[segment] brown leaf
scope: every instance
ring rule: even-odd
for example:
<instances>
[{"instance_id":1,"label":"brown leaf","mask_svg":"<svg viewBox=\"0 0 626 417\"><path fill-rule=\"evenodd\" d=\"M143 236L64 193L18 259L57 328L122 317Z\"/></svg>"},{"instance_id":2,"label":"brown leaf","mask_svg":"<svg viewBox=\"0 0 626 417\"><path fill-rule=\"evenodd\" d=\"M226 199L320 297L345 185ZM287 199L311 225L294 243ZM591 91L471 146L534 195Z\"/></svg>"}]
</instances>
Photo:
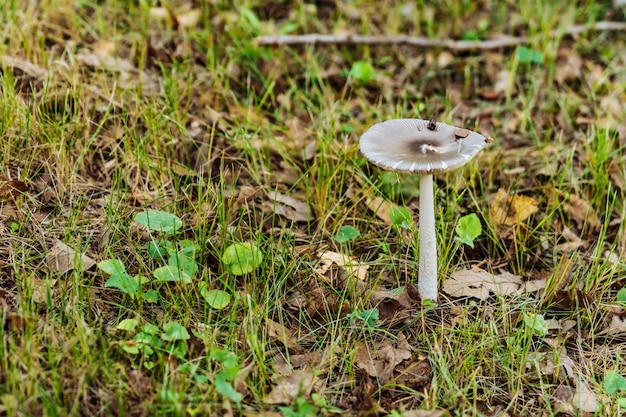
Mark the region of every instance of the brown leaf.
<instances>
[{"instance_id":1,"label":"brown leaf","mask_svg":"<svg viewBox=\"0 0 626 417\"><path fill-rule=\"evenodd\" d=\"M485 301L489 296L490 292L500 296L516 293L523 284L522 277L506 272L495 275L474 266L471 270L465 269L458 270L453 273L450 278L444 280L442 289L451 296L456 297L474 297Z\"/></svg>"},{"instance_id":2,"label":"brown leaf","mask_svg":"<svg viewBox=\"0 0 626 417\"><path fill-rule=\"evenodd\" d=\"M493 197L489 207L490 221L495 231L502 237L506 237L510 232L512 227L522 224L526 219L538 211L538 202L530 197L519 195L514 195L510 196L505 190L499 189L495 197Z\"/></svg>"},{"instance_id":3,"label":"brown leaf","mask_svg":"<svg viewBox=\"0 0 626 417\"><path fill-rule=\"evenodd\" d=\"M272 201L272 204L275 205L275 212L293 221L299 221L306 222L314 220L314 216L307 203L294 197L282 194L278 192L273 191L269 193L269 197Z\"/></svg>"},{"instance_id":4,"label":"brown leaf","mask_svg":"<svg viewBox=\"0 0 626 417\"><path fill-rule=\"evenodd\" d=\"M344 269L347 274L355 276L362 281L366 279L369 266L367 265L360 264L357 259L343 254L331 251L328 251L321 254L320 259L320 264L315 271L318 274L323 278L326 279L325 275L331 267L334 264Z\"/></svg>"},{"instance_id":5,"label":"brown leaf","mask_svg":"<svg viewBox=\"0 0 626 417\"><path fill-rule=\"evenodd\" d=\"M378 406L379 407L375 400L372 397L375 391L375 387L371 380L371 377L367 373L363 373L360 377L359 382L354 391L355 400L353 405L356 410L361 411L369 411L373 409Z\"/></svg>"},{"instance_id":6,"label":"brown leaf","mask_svg":"<svg viewBox=\"0 0 626 417\"><path fill-rule=\"evenodd\" d=\"M299 345L293 336L284 326L280 324L275 322L268 318L265 319L265 324L268 330L268 336L277 340L286 346L291 351L295 353L302 353L303 349Z\"/></svg>"},{"instance_id":7,"label":"brown leaf","mask_svg":"<svg viewBox=\"0 0 626 417\"><path fill-rule=\"evenodd\" d=\"M397 289L403 291L392 291L382 288L377 288L371 293L370 301L379 311L379 316L381 320L390 320L394 318L401 312L406 312L412 308L413 302L408 289Z\"/></svg>"},{"instance_id":8,"label":"brown leaf","mask_svg":"<svg viewBox=\"0 0 626 417\"><path fill-rule=\"evenodd\" d=\"M312 369L306 367L305 369L295 370L290 376L278 376L276 384L265 399L266 404L290 404L298 397L310 398L310 393L319 391L323 385L323 381L316 376L316 372Z\"/></svg>"},{"instance_id":9,"label":"brown leaf","mask_svg":"<svg viewBox=\"0 0 626 417\"><path fill-rule=\"evenodd\" d=\"M358 367L372 377L378 378L380 384L383 385L390 381L396 366L404 361L412 358L412 354L411 349L402 333L399 333L397 347L394 347L389 340L385 340L373 349L370 350L364 342L360 344L355 355L354 362Z\"/></svg>"},{"instance_id":10,"label":"brown leaf","mask_svg":"<svg viewBox=\"0 0 626 417\"><path fill-rule=\"evenodd\" d=\"M97 263L92 259L85 255L81 255L64 243L59 240L58 239L50 250L48 257L48 265L51 271L57 272L64 274L78 267L81 271L85 271L93 267Z\"/></svg>"},{"instance_id":11,"label":"brown leaf","mask_svg":"<svg viewBox=\"0 0 626 417\"><path fill-rule=\"evenodd\" d=\"M598 411L598 406L599 406L596 395L589 387L589 385L586 381L582 380L578 380L577 387L576 391L570 401L570 403L574 409L584 413L594 413Z\"/></svg>"},{"instance_id":12,"label":"brown leaf","mask_svg":"<svg viewBox=\"0 0 626 417\"><path fill-rule=\"evenodd\" d=\"M32 283L32 301L38 304L43 304L47 303L48 299L57 297L59 291L55 288L57 280L55 279L39 279L35 278Z\"/></svg>"},{"instance_id":13,"label":"brown leaf","mask_svg":"<svg viewBox=\"0 0 626 417\"><path fill-rule=\"evenodd\" d=\"M27 191L27 186L23 181L17 180L10 180L3 178L5 177L0 176L0 200L13 199L17 197L21 194Z\"/></svg>"},{"instance_id":14,"label":"brown leaf","mask_svg":"<svg viewBox=\"0 0 626 417\"><path fill-rule=\"evenodd\" d=\"M581 198L574 194L570 194L568 199L569 200L563 203L563 208L564 212L570 215L581 230L585 223L593 230L599 230L601 224L599 219L588 200Z\"/></svg>"}]
</instances>

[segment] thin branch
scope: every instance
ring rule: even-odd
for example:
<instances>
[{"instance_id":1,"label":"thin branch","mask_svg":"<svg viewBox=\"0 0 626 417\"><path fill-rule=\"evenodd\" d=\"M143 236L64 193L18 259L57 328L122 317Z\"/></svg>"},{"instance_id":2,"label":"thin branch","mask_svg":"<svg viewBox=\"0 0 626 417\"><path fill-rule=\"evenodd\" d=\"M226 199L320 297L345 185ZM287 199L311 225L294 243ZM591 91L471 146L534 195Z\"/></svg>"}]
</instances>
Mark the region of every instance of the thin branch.
<instances>
[{"instance_id":1,"label":"thin branch","mask_svg":"<svg viewBox=\"0 0 626 417\"><path fill-rule=\"evenodd\" d=\"M339 35L308 34L304 35L292 35L260 36L254 41L258 45L270 46L291 45L305 45L362 44L366 45L399 44L423 48L429 48L438 47L456 51L491 50L510 47L528 43L530 38L525 36L521 37L515 37L504 35L494 39L479 41L471 41L447 39L433 39L403 35L390 36L386 35ZM574 36L590 31L626 31L626 22L601 21L596 23L581 25L574 25L565 30L557 30L550 32L549 37L560 37L565 35Z\"/></svg>"}]
</instances>

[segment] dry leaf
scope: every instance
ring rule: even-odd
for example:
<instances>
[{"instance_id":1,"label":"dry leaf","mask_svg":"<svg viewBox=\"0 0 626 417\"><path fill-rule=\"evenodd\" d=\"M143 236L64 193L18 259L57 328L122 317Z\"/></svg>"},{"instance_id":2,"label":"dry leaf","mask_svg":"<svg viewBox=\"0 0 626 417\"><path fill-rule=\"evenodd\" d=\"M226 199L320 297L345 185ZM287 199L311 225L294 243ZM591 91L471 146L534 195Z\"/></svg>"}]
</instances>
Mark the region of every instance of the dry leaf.
<instances>
[{"instance_id":1,"label":"dry leaf","mask_svg":"<svg viewBox=\"0 0 626 417\"><path fill-rule=\"evenodd\" d=\"M474 297L483 300L487 299L491 291L497 295L506 295L516 293L523 284L522 277L506 272L495 275L474 266L471 270L465 269L455 271L450 278L444 280L442 288L445 292L454 297Z\"/></svg>"},{"instance_id":2,"label":"dry leaf","mask_svg":"<svg viewBox=\"0 0 626 417\"><path fill-rule=\"evenodd\" d=\"M55 288L57 280L55 279L36 279L36 277L32 283L32 301L38 304L45 304L49 298L52 298L58 294L56 294L57 290Z\"/></svg>"},{"instance_id":3,"label":"dry leaf","mask_svg":"<svg viewBox=\"0 0 626 417\"><path fill-rule=\"evenodd\" d=\"M295 370L291 375L283 377L279 376L276 384L272 390L265 399L266 404L291 404L296 398L300 397L309 398L311 393L319 390L323 386L323 381L317 377L313 369L305 368L307 369Z\"/></svg>"},{"instance_id":4,"label":"dry leaf","mask_svg":"<svg viewBox=\"0 0 626 417\"><path fill-rule=\"evenodd\" d=\"M509 226L513 226L519 224L538 211L538 202L530 197L515 194L511 196L503 189L499 189L490 206L490 213L492 221L496 226L504 225Z\"/></svg>"},{"instance_id":5,"label":"dry leaf","mask_svg":"<svg viewBox=\"0 0 626 417\"><path fill-rule=\"evenodd\" d=\"M57 240L51 249L48 258L48 265L51 271L58 272L62 274L74 269L76 267L82 271L85 271L93 267L96 263L94 260L87 256L78 254L71 248L59 240Z\"/></svg>"},{"instance_id":6,"label":"dry leaf","mask_svg":"<svg viewBox=\"0 0 626 417\"><path fill-rule=\"evenodd\" d=\"M369 266L360 264L355 258L339 253L331 251L328 251L321 254L320 259L321 263L315 271L318 274L325 280L325 275L334 263L345 270L347 274L356 276L360 280L362 281L366 279Z\"/></svg>"},{"instance_id":7,"label":"dry leaf","mask_svg":"<svg viewBox=\"0 0 626 417\"><path fill-rule=\"evenodd\" d=\"M401 332L398 336L397 347L394 347L388 339L384 341L373 349L369 349L365 343L359 344L354 360L356 365L370 376L378 379L380 384L383 385L390 381L397 366L404 361L412 358L412 353L411 348L404 335Z\"/></svg>"},{"instance_id":8,"label":"dry leaf","mask_svg":"<svg viewBox=\"0 0 626 417\"><path fill-rule=\"evenodd\" d=\"M598 403L596 395L589 387L589 385L584 380L579 380L577 385L577 389L570 401L570 403L574 409L584 413L595 413L598 409Z\"/></svg>"},{"instance_id":9,"label":"dry leaf","mask_svg":"<svg viewBox=\"0 0 626 417\"><path fill-rule=\"evenodd\" d=\"M298 221L307 222L313 220L314 217L307 203L294 197L285 195L278 192L273 191L269 193L269 197L275 205L275 212L293 221Z\"/></svg>"},{"instance_id":10,"label":"dry leaf","mask_svg":"<svg viewBox=\"0 0 626 417\"><path fill-rule=\"evenodd\" d=\"M391 218L389 213L395 206L394 204L378 196L374 196L371 190L363 187L362 192L364 197L366 206L373 212L375 213L377 217L387 224L391 224ZM347 195L354 203L358 203L361 201L356 198L354 191L348 190Z\"/></svg>"},{"instance_id":11,"label":"dry leaf","mask_svg":"<svg viewBox=\"0 0 626 417\"><path fill-rule=\"evenodd\" d=\"M176 14L176 19L179 27L186 28L195 27L198 23L200 19L201 15L200 9L193 9Z\"/></svg>"},{"instance_id":12,"label":"dry leaf","mask_svg":"<svg viewBox=\"0 0 626 417\"><path fill-rule=\"evenodd\" d=\"M379 311L379 316L381 320L389 320L395 318L399 312L407 312L412 308L413 302L408 288L404 288L402 292L396 291L392 291L382 288L377 288L371 293L370 301Z\"/></svg>"},{"instance_id":13,"label":"dry leaf","mask_svg":"<svg viewBox=\"0 0 626 417\"><path fill-rule=\"evenodd\" d=\"M562 204L565 213L569 214L581 230L585 223L593 230L598 230L601 225L600 221L597 215L593 210L588 200L581 198L574 194L570 194L568 200Z\"/></svg>"},{"instance_id":14,"label":"dry leaf","mask_svg":"<svg viewBox=\"0 0 626 417\"><path fill-rule=\"evenodd\" d=\"M302 353L303 351L291 333L282 325L267 318L265 320L265 324L267 328L269 337L273 338L284 344L288 348L295 353Z\"/></svg>"},{"instance_id":15,"label":"dry leaf","mask_svg":"<svg viewBox=\"0 0 626 417\"><path fill-rule=\"evenodd\" d=\"M4 176L0 175L0 200L11 199L17 198L22 193L26 192L27 188L26 184L22 181L18 180L7 180Z\"/></svg>"}]
</instances>

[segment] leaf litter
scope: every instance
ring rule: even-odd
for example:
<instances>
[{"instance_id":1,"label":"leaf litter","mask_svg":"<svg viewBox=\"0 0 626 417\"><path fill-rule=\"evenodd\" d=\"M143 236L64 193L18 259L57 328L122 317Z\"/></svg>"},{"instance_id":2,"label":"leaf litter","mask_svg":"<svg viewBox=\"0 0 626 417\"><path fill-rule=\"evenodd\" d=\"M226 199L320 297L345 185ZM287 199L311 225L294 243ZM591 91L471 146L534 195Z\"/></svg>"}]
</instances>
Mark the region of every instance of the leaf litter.
<instances>
[{"instance_id":1,"label":"leaf litter","mask_svg":"<svg viewBox=\"0 0 626 417\"><path fill-rule=\"evenodd\" d=\"M143 205L194 204L194 226L217 225L218 202L196 195L221 189L238 191L224 200L233 208L232 223L209 236L212 243L227 234L283 236L262 222L270 212L284 217L294 239L318 242L329 220L316 218L312 210L319 203L296 184L306 170L324 156L326 127L345 115L326 115L323 108L311 121L312 101L304 104L284 86L308 92L304 81L291 75L302 69L285 55L232 62L218 74L209 74L206 50L194 44L191 33L207 24L211 29L209 42L225 48L234 47L220 33L229 34L244 14L211 3L203 12L191 6L150 8L146 51L138 45L135 32L110 40L79 36L66 43L67 33L56 32L59 22L41 26L48 49L45 57L2 57L2 72L12 76L24 104L36 93L41 112L52 113L66 104L89 113L89 126L78 134L97 139L87 148L66 146L61 156L78 160L87 155L70 179L54 168L41 175L0 177L3 250L2 302L9 320L26 322L12 312L20 299L10 263L16 253L3 247L16 240L9 221L28 218L20 227L38 230L51 222L69 226L68 217L56 216L54 208L65 214L77 200L108 195L114 178L119 176L128 192L117 204L110 198L98 208ZM411 271L398 273L390 264L370 266L381 225L365 223L363 240L347 253L310 242L314 268L304 254L293 255L306 266L296 272L284 295L275 290L294 320L264 320L262 326L273 352L272 385L263 397L244 389L248 381L263 378L257 367L249 364L237 384L246 395L246 407L267 397L276 404L293 404L296 399L321 392L347 410L387 414L400 404L406 417L448 415L447 411L412 410L430 399L431 379L439 374L434 354L422 345L433 334L447 344L445 308L424 315L410 283ZM538 176L523 176L525 170L540 171L538 165L519 156L520 149L530 143L528 116L535 122L534 132L544 132L556 143L560 131L573 149L582 128L614 127L622 121L619 93L604 94L620 76L592 52L581 50L594 44L582 36L558 46L556 80L563 95L560 103L581 103L576 110L545 111L540 105L521 113L513 96L523 94L529 79L506 68L507 51L458 56L447 51L410 53L398 45L398 52L371 48L372 57L384 56L376 82L364 90L347 84L342 69L350 64L332 51L333 59L321 62L317 82L348 103L346 124L358 126L372 118L363 109L378 102L396 103L406 99L442 113L446 105L440 91L451 97L455 122L501 132L501 167L478 168L483 178L489 178L489 206L489 220L499 239L510 240L517 229L532 230L545 207L538 190L547 190L543 178L556 176L563 161L557 155ZM493 295L526 295L572 315L580 314L572 307L583 298L579 257L572 268L557 257L525 268L529 282L514 274L475 269L456 271L442 286L453 297L475 297L487 311ZM595 244L605 216L612 216L607 238L621 237L621 255L626 247L620 212L602 213L585 193L556 191L564 217L549 231L567 240L555 248L561 252L582 251ZM544 376L567 374L552 393L568 414L597 412L598 395L588 372L599 365L591 360L578 371L586 375L570 384L573 358L600 357L598 351L569 350L553 355L549 351L539 366ZM355 369L345 365L344 352L328 349L325 330L354 310L377 307L381 319L376 328L399 336L397 340L376 334L356 343ZM348 214L358 219L366 213L387 227L392 224L389 212L400 202L356 179L348 180L345 195L358 208ZM113 414L146 415L160 386L146 371L127 368L124 361L120 377L132 388L124 397L129 404L111 406ZM581 334L568 320L550 324L550 329L590 344L613 344L604 337L624 338L624 310L602 310L606 318L588 324ZM337 31L351 32L352 23L368 13L368 4L360 10L345 2L318 2L307 5L314 16L338 16ZM158 141L166 143L179 157L162 176L135 160L137 153L128 136L139 137L147 153L160 165ZM90 293L93 303L88 305L104 323L117 319L118 297L95 286ZM50 253L50 270L59 273L88 268L89 262L65 246ZM93 415L115 403L111 384L97 377L88 391L97 394L81 400ZM267 156L271 173L259 183L247 171L245 155L250 146ZM278 16L260 23L278 30L295 4L258 6L258 16ZM32 281L34 303L43 304L51 293L55 298L60 280L38 277ZM115 226L107 225L113 234L94 256L107 249L133 254L133 246L120 241ZM68 99L61 92L72 86L62 76L65 67L81 80L82 96ZM580 160L566 180L586 188L585 159ZM609 172L612 182L623 189L622 161L615 159ZM27 183L37 197L32 207L16 207ZM481 262L495 254L482 248L464 253L472 261ZM543 392L528 384L527 393L504 393L531 402ZM375 13L368 26L380 31L387 27L384 13ZM399 275L398 279L379 285L375 282L378 270ZM84 217L100 235L105 235L102 216ZM505 383L480 368L477 380L487 379L506 391ZM493 415L503 401L493 396L483 414ZM168 123L160 124L161 118L179 119L185 139ZM143 100L154 101L159 114L142 113ZM392 252L410 240L386 236ZM386 382L416 389L412 395L383 386ZM466 25L485 17L485 9L478 5ZM27 324L4 324L10 337ZM496 256L513 258L524 255L507 248ZM35 124L31 141L51 126ZM163 92L163 74L172 75L167 97ZM624 283L618 279L605 290L608 297ZM193 76L188 80L169 70L174 66ZM181 107L160 106L160 101L178 100ZM214 254L206 254L207 271L214 267ZM466 70L472 83L454 73L457 68ZM549 257L550 247L537 250L540 259ZM145 318L167 314L157 309L145 313ZM358 137L357 132L345 136L350 147ZM44 90L60 92L44 102ZM89 192L81 195L75 187L82 182ZM257 97L269 98L258 106L249 102ZM285 163L284 148L297 161ZM405 335L397 329L409 323L413 326ZM423 84L419 79L432 79L432 73L443 78ZM581 83L592 85L593 94L577 86ZM297 60L309 61L304 52L295 52ZM100 327L92 318L86 309L84 319ZM45 171L47 154L36 170ZM511 21L521 18L511 6ZM31 160L17 163L26 171ZM596 106L586 98L599 95ZM9 132L8 141L23 137ZM435 16L438 7L429 7L427 12ZM264 139L265 135L279 138L273 143ZM140 90L143 99L128 94ZM355 283L356 293L349 293L350 283ZM411 254L393 253L411 260ZM416 316L422 323L405 321ZM57 229L45 232L60 237ZM451 400L449 408L462 407ZM514 31L527 30L519 23ZM468 313L461 307L458 318ZM577 148L576 159L585 154ZM260 73L260 80L247 64Z\"/></svg>"}]
</instances>

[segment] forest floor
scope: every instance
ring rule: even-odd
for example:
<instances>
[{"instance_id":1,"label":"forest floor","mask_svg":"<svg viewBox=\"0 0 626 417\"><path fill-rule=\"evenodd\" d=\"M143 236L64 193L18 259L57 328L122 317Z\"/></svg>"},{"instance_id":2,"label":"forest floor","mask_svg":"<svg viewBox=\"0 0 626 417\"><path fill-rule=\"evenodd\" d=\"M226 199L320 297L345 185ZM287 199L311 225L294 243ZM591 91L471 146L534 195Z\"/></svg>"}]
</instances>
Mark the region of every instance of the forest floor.
<instances>
[{"instance_id":1,"label":"forest floor","mask_svg":"<svg viewBox=\"0 0 626 417\"><path fill-rule=\"evenodd\" d=\"M521 1L255 1L0 1L0 321L0 416L313 416L358 415L403 417L472 416L620 416L626 412L626 153L626 11L605 2ZM438 304L418 299L419 176L378 169L359 152L358 139L372 124L395 118L432 119L479 132L495 140L463 168L434 177L439 276ZM315 43L283 37L301 34L333 35ZM373 42L343 35L407 36ZM259 36L284 36L272 44Z\"/></svg>"}]
</instances>

